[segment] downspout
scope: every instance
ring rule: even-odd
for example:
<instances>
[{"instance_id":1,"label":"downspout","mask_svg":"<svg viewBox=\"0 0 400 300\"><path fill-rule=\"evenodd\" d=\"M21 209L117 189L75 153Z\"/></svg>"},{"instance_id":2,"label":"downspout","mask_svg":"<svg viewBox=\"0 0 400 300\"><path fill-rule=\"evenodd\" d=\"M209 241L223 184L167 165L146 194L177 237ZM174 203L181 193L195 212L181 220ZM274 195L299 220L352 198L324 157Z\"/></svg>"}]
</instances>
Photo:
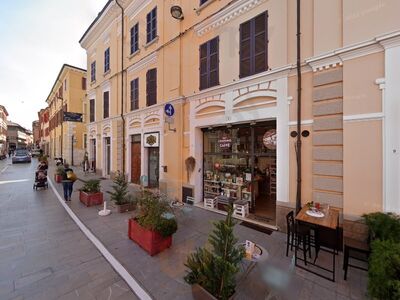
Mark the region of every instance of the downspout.
<instances>
[{"instance_id":1,"label":"downspout","mask_svg":"<svg viewBox=\"0 0 400 300\"><path fill-rule=\"evenodd\" d=\"M302 88L301 67L301 45L300 16L301 18L300 8L301 0L297 0L297 60L297 97L298 101L297 110L297 139L296 143L297 173L297 182L296 205L296 213L300 212L301 206L301 188L302 178L301 157L302 159L301 152L302 143L301 138L301 92Z\"/></svg>"},{"instance_id":2,"label":"downspout","mask_svg":"<svg viewBox=\"0 0 400 300\"><path fill-rule=\"evenodd\" d=\"M116 4L120 7L122 13L121 14L122 19L121 24L121 108L122 130L122 173L125 174L125 153L126 151L125 146L126 148L125 141L125 128L124 107L124 9L117 0L115 0Z\"/></svg>"}]
</instances>

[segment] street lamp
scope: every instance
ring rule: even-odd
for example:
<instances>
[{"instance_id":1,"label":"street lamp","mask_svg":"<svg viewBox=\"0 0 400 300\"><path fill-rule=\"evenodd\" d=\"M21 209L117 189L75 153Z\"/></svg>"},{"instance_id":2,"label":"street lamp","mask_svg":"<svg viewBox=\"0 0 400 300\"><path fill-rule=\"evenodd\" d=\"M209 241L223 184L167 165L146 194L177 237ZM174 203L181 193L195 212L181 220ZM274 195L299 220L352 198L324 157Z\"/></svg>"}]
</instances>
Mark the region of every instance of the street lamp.
<instances>
[{"instance_id":1,"label":"street lamp","mask_svg":"<svg viewBox=\"0 0 400 300\"><path fill-rule=\"evenodd\" d=\"M170 12L172 17L179 20L183 20L184 18L182 8L180 6L174 5L176 6L172 6Z\"/></svg>"}]
</instances>

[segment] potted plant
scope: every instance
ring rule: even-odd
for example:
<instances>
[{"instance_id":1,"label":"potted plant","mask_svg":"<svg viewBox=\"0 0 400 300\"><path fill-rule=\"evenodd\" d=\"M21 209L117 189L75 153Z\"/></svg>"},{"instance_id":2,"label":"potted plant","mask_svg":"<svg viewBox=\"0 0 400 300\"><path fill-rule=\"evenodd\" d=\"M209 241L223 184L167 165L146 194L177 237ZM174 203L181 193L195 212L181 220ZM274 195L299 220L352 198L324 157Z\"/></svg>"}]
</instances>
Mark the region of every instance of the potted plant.
<instances>
[{"instance_id":1,"label":"potted plant","mask_svg":"<svg viewBox=\"0 0 400 300\"><path fill-rule=\"evenodd\" d=\"M62 166L58 166L55 173L55 180L57 183L61 183L62 181L63 176L64 172L64 167Z\"/></svg>"},{"instance_id":2,"label":"potted plant","mask_svg":"<svg viewBox=\"0 0 400 300\"><path fill-rule=\"evenodd\" d=\"M368 289L369 295L374 299L400 299L400 216L390 213L384 213L379 212L367 214L363 216L369 229L371 241L371 253L369 258L368 277Z\"/></svg>"},{"instance_id":3,"label":"potted plant","mask_svg":"<svg viewBox=\"0 0 400 300\"><path fill-rule=\"evenodd\" d=\"M190 254L185 265L189 270L184 279L188 283L192 285L192 293L194 299L229 299L234 295L236 286L236 275L239 270L239 265L245 254L244 247L240 245L236 245L238 240L233 233L235 223L232 217L233 209L230 205L226 219L220 221L214 222L214 229L210 235L208 240L211 246L211 250L205 247L196 249L194 253Z\"/></svg>"},{"instance_id":4,"label":"potted plant","mask_svg":"<svg viewBox=\"0 0 400 300\"><path fill-rule=\"evenodd\" d=\"M134 210L136 206L135 201L132 195L129 194L128 189L128 183L124 175L119 171L117 171L117 173L113 181L114 185L112 186L113 190L112 192L108 192L111 196L111 200L114 201L114 202L117 207L119 213L121 213Z\"/></svg>"},{"instance_id":5,"label":"potted plant","mask_svg":"<svg viewBox=\"0 0 400 300\"><path fill-rule=\"evenodd\" d=\"M174 215L171 213L171 209L168 202L160 196L144 190L137 203L137 214L135 218L129 219L129 225L128 234L129 238L135 242L152 256L161 252L171 246L172 242L172 236L177 230L177 222Z\"/></svg>"},{"instance_id":6,"label":"potted plant","mask_svg":"<svg viewBox=\"0 0 400 300\"><path fill-rule=\"evenodd\" d=\"M80 190L79 198L82 203L89 207L90 206L103 204L103 194L100 190L100 180L88 180Z\"/></svg>"}]
</instances>

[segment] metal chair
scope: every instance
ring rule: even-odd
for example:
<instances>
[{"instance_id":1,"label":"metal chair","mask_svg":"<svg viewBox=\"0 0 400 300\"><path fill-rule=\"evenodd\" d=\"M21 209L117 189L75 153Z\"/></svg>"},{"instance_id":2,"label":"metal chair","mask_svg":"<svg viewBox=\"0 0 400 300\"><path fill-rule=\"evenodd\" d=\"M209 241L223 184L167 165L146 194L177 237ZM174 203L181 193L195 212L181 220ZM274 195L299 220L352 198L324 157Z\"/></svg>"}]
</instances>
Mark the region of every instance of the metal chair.
<instances>
[{"instance_id":1,"label":"metal chair","mask_svg":"<svg viewBox=\"0 0 400 300\"><path fill-rule=\"evenodd\" d=\"M287 229L287 237L286 256L288 256L289 248L293 251L293 246L295 247L295 251L302 250L303 252L304 263L307 264L307 251L309 254L310 259L311 257L311 253L310 232L310 228L304 225L296 223L294 217L294 212L292 211L286 215ZM301 249L300 244L303 244Z\"/></svg>"},{"instance_id":2,"label":"metal chair","mask_svg":"<svg viewBox=\"0 0 400 300\"><path fill-rule=\"evenodd\" d=\"M368 271L368 268L364 268L360 266L351 264L349 262L349 258L368 263L370 252L370 248L368 242L364 242L349 238L345 237L344 240L344 257L343 264L344 276L344 280L347 280L347 275L348 267L351 267L366 271Z\"/></svg>"}]
</instances>

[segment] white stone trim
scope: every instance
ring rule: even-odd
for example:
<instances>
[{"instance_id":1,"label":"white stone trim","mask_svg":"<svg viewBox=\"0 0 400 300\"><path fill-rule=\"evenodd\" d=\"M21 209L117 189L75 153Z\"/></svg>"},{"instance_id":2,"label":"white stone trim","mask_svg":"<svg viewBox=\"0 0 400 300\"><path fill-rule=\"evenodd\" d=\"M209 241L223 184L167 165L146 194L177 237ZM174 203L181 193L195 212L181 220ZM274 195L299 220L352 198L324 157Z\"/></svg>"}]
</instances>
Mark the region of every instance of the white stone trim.
<instances>
[{"instance_id":1,"label":"white stone trim","mask_svg":"<svg viewBox=\"0 0 400 300\"><path fill-rule=\"evenodd\" d=\"M134 0L136 1L132 1L130 5L126 8L126 14L131 22L147 5L148 5L153 1L149 0Z\"/></svg>"},{"instance_id":2,"label":"white stone trim","mask_svg":"<svg viewBox=\"0 0 400 300\"><path fill-rule=\"evenodd\" d=\"M144 69L157 62L157 52L154 52L149 55L131 66L127 69L127 71L128 75L138 72L143 69Z\"/></svg>"},{"instance_id":3,"label":"white stone trim","mask_svg":"<svg viewBox=\"0 0 400 300\"><path fill-rule=\"evenodd\" d=\"M194 29L198 36L201 36L208 32L217 28L223 25L244 14L261 4L268 0L241 0L234 3L230 5L225 7L223 10L209 18L200 24L195 26Z\"/></svg>"},{"instance_id":4,"label":"white stone trim","mask_svg":"<svg viewBox=\"0 0 400 300\"><path fill-rule=\"evenodd\" d=\"M361 114L349 115L343 116L343 121L346 122L363 121L367 121L382 120L384 117L384 113L380 112L376 112L378 113L371 113Z\"/></svg>"},{"instance_id":5,"label":"white stone trim","mask_svg":"<svg viewBox=\"0 0 400 300\"><path fill-rule=\"evenodd\" d=\"M314 121L313 119L308 119L310 120L303 120L301 121L301 125L311 125L315 122ZM297 121L291 121L287 123L289 124L287 125L291 126L295 126L297 125Z\"/></svg>"}]
</instances>

